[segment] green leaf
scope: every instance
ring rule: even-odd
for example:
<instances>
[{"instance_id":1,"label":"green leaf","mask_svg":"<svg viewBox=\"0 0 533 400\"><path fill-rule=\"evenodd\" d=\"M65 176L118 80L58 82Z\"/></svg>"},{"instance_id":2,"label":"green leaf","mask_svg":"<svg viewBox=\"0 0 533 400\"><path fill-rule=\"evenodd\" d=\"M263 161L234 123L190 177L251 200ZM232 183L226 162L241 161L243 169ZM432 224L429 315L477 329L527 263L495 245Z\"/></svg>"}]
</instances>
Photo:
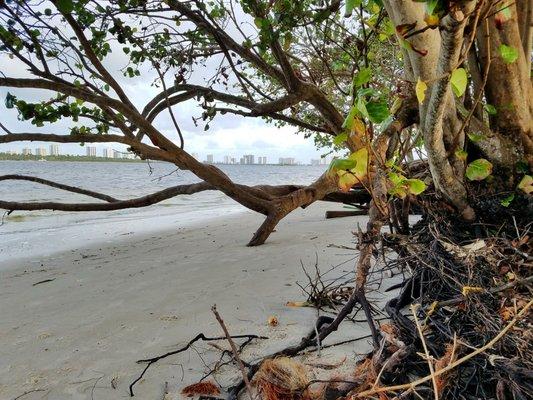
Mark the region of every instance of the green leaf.
<instances>
[{"instance_id":1,"label":"green leaf","mask_svg":"<svg viewBox=\"0 0 533 400\"><path fill-rule=\"evenodd\" d=\"M348 134L345 132L342 133L337 135L333 140L333 144L338 146L339 145L340 145L348 139Z\"/></svg>"},{"instance_id":2,"label":"green leaf","mask_svg":"<svg viewBox=\"0 0 533 400\"><path fill-rule=\"evenodd\" d=\"M470 140L474 143L481 141L486 139L486 136L484 134L480 133L475 133L471 132L467 134Z\"/></svg>"},{"instance_id":3,"label":"green leaf","mask_svg":"<svg viewBox=\"0 0 533 400\"><path fill-rule=\"evenodd\" d=\"M387 119L390 115L388 107L386 100L382 100L378 101L371 101L366 104L366 109L369 117L372 122L376 123L380 123Z\"/></svg>"},{"instance_id":4,"label":"green leaf","mask_svg":"<svg viewBox=\"0 0 533 400\"><path fill-rule=\"evenodd\" d=\"M500 204L505 207L508 207L514 199L515 196L513 192L512 194L511 194L500 201Z\"/></svg>"},{"instance_id":5,"label":"green leaf","mask_svg":"<svg viewBox=\"0 0 533 400\"><path fill-rule=\"evenodd\" d=\"M486 179L492 172L492 164L488 160L484 159L478 159L467 165L465 176L471 181L480 181Z\"/></svg>"},{"instance_id":6,"label":"green leaf","mask_svg":"<svg viewBox=\"0 0 533 400\"><path fill-rule=\"evenodd\" d=\"M395 172L390 172L388 175L389 179L393 184L398 185L402 184L405 179L402 175L394 173Z\"/></svg>"},{"instance_id":7,"label":"green leaf","mask_svg":"<svg viewBox=\"0 0 533 400\"><path fill-rule=\"evenodd\" d=\"M497 114L497 110L495 106L487 103L487 104L484 105L484 108L489 115L495 115Z\"/></svg>"},{"instance_id":8,"label":"green leaf","mask_svg":"<svg viewBox=\"0 0 533 400\"><path fill-rule=\"evenodd\" d=\"M365 101L362 99L364 98L359 97L356 103L355 107L358 112L363 116L369 118L369 115L366 106Z\"/></svg>"},{"instance_id":9,"label":"green leaf","mask_svg":"<svg viewBox=\"0 0 533 400\"><path fill-rule=\"evenodd\" d=\"M422 180L418 179L406 179L405 182L411 194L418 195L425 191L426 189L426 185Z\"/></svg>"},{"instance_id":10,"label":"green leaf","mask_svg":"<svg viewBox=\"0 0 533 400\"><path fill-rule=\"evenodd\" d=\"M500 44L499 51L502 58L505 63L509 64L513 63L517 60L518 56L518 50L512 46L508 46L504 44Z\"/></svg>"},{"instance_id":11,"label":"green leaf","mask_svg":"<svg viewBox=\"0 0 533 400\"><path fill-rule=\"evenodd\" d=\"M468 80L466 70L463 68L459 68L454 70L451 76L450 81L453 91L456 97L461 97L465 93L467 85Z\"/></svg>"},{"instance_id":12,"label":"green leaf","mask_svg":"<svg viewBox=\"0 0 533 400\"><path fill-rule=\"evenodd\" d=\"M356 166L350 170L358 179L361 179L367 175L368 165L368 150L363 147L350 155L348 159L356 161Z\"/></svg>"},{"instance_id":13,"label":"green leaf","mask_svg":"<svg viewBox=\"0 0 533 400\"><path fill-rule=\"evenodd\" d=\"M366 67L359 70L354 77L353 82L354 86L359 87L367 83L371 80L372 76L372 72L371 68L367 67Z\"/></svg>"},{"instance_id":14,"label":"green leaf","mask_svg":"<svg viewBox=\"0 0 533 400\"><path fill-rule=\"evenodd\" d=\"M74 9L74 4L73 0L58 0L57 3L57 9L63 13L67 14L71 13Z\"/></svg>"},{"instance_id":15,"label":"green leaf","mask_svg":"<svg viewBox=\"0 0 533 400\"><path fill-rule=\"evenodd\" d=\"M14 108L16 101L16 96L15 96L8 92L5 99L5 104L6 108L10 109Z\"/></svg>"},{"instance_id":16,"label":"green leaf","mask_svg":"<svg viewBox=\"0 0 533 400\"><path fill-rule=\"evenodd\" d=\"M344 122L343 123L342 128L348 129L351 131L353 127L354 121L354 119L358 112L358 110L356 106L353 106L350 110Z\"/></svg>"},{"instance_id":17,"label":"green leaf","mask_svg":"<svg viewBox=\"0 0 533 400\"><path fill-rule=\"evenodd\" d=\"M345 17L349 17L351 16L353 11L355 8L360 6L362 2L362 0L347 0L345 6Z\"/></svg>"},{"instance_id":18,"label":"green leaf","mask_svg":"<svg viewBox=\"0 0 533 400\"><path fill-rule=\"evenodd\" d=\"M428 15L433 15L435 12L439 5L440 0L427 0L426 3L426 11Z\"/></svg>"},{"instance_id":19,"label":"green leaf","mask_svg":"<svg viewBox=\"0 0 533 400\"><path fill-rule=\"evenodd\" d=\"M352 159L333 159L330 165L328 170L330 171L334 171L335 172L341 170L349 170L356 167L357 161Z\"/></svg>"}]
</instances>

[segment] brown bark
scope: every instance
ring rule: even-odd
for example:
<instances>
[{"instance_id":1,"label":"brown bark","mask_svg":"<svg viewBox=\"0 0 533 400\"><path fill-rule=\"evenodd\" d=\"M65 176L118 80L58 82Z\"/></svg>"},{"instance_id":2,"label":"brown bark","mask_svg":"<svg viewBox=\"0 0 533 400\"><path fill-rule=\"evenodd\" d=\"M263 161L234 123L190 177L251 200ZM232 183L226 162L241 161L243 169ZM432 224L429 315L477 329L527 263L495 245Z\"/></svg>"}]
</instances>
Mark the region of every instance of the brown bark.
<instances>
[{"instance_id":1,"label":"brown bark","mask_svg":"<svg viewBox=\"0 0 533 400\"><path fill-rule=\"evenodd\" d=\"M500 25L496 24L494 15L489 18L489 42L490 49L487 48L487 42L482 32L478 32L477 41L481 61L487 58L490 50L491 62L488 79L485 89L487 102L497 107L497 115L491 119L491 128L513 142L513 148L516 152L515 159L525 156L529 163L533 166L533 105L531 101L533 94L528 66L528 60L532 53L525 55L520 36L516 5L512 3L508 6L512 17ZM518 59L512 63L506 63L500 55L500 45L513 46L518 52Z\"/></svg>"}]
</instances>

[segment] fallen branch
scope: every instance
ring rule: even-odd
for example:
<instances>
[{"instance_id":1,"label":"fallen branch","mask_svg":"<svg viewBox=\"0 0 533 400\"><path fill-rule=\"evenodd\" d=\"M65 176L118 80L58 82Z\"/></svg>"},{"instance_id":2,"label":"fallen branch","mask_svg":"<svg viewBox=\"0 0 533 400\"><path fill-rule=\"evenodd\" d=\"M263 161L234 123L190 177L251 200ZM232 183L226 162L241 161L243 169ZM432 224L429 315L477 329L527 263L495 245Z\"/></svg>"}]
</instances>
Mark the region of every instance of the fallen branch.
<instances>
[{"instance_id":1,"label":"fallen branch","mask_svg":"<svg viewBox=\"0 0 533 400\"><path fill-rule=\"evenodd\" d=\"M247 376L244 365L239 356L239 353L237 348L229 333L227 328L223 320L217 310L214 304L211 309L224 332L225 336L228 341L233 352L233 355L238 365L241 372L249 394L251 400L253 399L253 394L251 384Z\"/></svg>"},{"instance_id":2,"label":"fallen branch","mask_svg":"<svg viewBox=\"0 0 533 400\"><path fill-rule=\"evenodd\" d=\"M146 359L139 360L136 362L140 364L145 363L147 364L141 373L129 386L129 393L132 398L134 395L133 388L135 384L141 380L151 365L152 365L160 360L176 354L178 354L187 350L196 342L200 340L207 341L216 341L223 340L227 339L226 336L214 337L207 337L202 333L200 333L192 339L184 346L176 350L154 357ZM236 335L230 337L233 339L239 339L243 338L252 339L268 339L267 337L254 335Z\"/></svg>"}]
</instances>

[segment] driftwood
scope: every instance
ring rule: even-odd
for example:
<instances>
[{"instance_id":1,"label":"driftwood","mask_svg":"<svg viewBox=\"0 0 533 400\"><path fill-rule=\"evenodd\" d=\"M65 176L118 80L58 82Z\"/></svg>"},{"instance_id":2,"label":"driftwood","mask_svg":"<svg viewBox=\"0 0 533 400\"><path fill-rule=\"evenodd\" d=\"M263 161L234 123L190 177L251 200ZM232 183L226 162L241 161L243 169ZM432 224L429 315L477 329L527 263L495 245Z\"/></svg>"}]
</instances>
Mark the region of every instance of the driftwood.
<instances>
[{"instance_id":1,"label":"driftwood","mask_svg":"<svg viewBox=\"0 0 533 400\"><path fill-rule=\"evenodd\" d=\"M326 211L325 216L326 219L340 218L345 217L358 216L367 215L369 211L363 210L356 210L352 211Z\"/></svg>"}]
</instances>

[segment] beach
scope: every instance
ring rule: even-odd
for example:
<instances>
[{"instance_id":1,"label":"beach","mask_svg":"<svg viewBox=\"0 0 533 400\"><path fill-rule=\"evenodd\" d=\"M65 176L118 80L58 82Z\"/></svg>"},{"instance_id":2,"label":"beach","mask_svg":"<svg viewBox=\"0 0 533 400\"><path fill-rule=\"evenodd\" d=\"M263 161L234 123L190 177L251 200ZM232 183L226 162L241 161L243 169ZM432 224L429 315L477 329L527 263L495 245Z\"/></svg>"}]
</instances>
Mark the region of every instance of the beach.
<instances>
[{"instance_id":1,"label":"beach","mask_svg":"<svg viewBox=\"0 0 533 400\"><path fill-rule=\"evenodd\" d=\"M13 399L27 392L23 399L113 399L129 397L128 386L142 371L143 365L136 364L136 360L154 356L174 350L201 332L207 335L219 336L223 333L210 310L215 303L231 334L253 334L267 336L267 340L254 340L243 353L243 358L252 361L290 344L296 344L313 326L318 311L309 307L287 307L286 302L306 300L296 282L306 283L302 265L313 273L316 260L323 271L341 263L340 271L353 271L355 252L337 246L353 247L354 237L350 232L367 223L365 217L324 220L325 210L343 209L341 205L317 203L305 210L297 210L281 222L265 245L253 248L246 247L247 242L262 220L262 216L248 210L146 233L140 229L98 244L88 239L88 246L43 256L5 261L0 271L0 302L2 310L0 333L0 399ZM135 386L136 397L142 399L161 399L166 381L169 389L168 399L179 398L180 389L200 379L208 369L205 365L216 359L221 352L206 343L199 342L195 349L158 361ZM319 359L321 363L339 364L348 372L358 355L371 349L367 338L350 344L321 351L320 358L315 351L304 357L311 365ZM345 322L341 331L328 337L325 344L368 335L366 325ZM223 367L213 378L225 386L239 377L236 367ZM274 315L280 323L276 326L268 326L267 319ZM219 341L218 346L229 348L225 341Z\"/></svg>"}]
</instances>

